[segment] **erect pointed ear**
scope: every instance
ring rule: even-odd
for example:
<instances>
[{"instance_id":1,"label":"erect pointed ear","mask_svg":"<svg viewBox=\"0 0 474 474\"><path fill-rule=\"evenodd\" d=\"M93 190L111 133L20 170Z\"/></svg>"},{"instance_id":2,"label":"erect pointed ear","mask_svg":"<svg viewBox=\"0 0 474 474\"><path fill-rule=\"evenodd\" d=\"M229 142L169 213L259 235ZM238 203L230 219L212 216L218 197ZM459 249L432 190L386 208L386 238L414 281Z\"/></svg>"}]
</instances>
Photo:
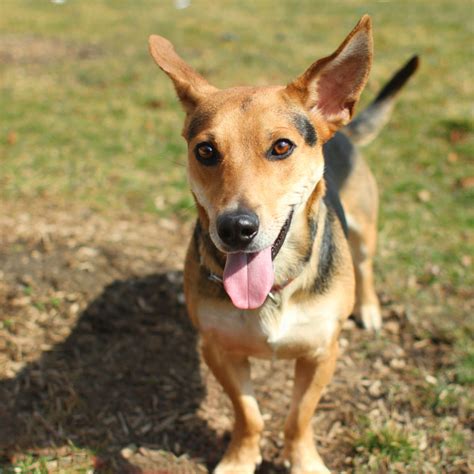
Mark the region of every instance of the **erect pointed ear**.
<instances>
[{"instance_id":1,"label":"erect pointed ear","mask_svg":"<svg viewBox=\"0 0 474 474\"><path fill-rule=\"evenodd\" d=\"M183 60L176 52L172 44L166 38L156 35L149 36L149 50L156 64L170 77L174 84L177 93L186 111L191 112L205 95L217 90L212 86L198 73Z\"/></svg>"},{"instance_id":2,"label":"erect pointed ear","mask_svg":"<svg viewBox=\"0 0 474 474\"><path fill-rule=\"evenodd\" d=\"M373 47L371 21L369 15L364 15L355 27L333 54L314 63L299 77L287 87L288 94L297 95L304 105L310 112L320 116L325 120L328 126L329 136L341 127L349 122L354 112L354 108L367 81L372 61Z\"/></svg>"}]
</instances>

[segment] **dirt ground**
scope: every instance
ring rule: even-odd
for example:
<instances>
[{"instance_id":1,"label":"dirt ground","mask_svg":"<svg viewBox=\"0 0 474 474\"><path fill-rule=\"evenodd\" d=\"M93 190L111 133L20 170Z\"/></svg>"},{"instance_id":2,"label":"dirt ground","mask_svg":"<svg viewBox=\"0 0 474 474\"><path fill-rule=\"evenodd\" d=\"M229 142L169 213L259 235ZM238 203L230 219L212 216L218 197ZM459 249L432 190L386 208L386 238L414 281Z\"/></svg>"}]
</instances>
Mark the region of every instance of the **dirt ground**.
<instances>
[{"instance_id":1,"label":"dirt ground","mask_svg":"<svg viewBox=\"0 0 474 474\"><path fill-rule=\"evenodd\" d=\"M225 449L232 417L229 403L199 357L197 337L186 316L181 285L183 256L191 224L148 216L103 217L89 210L43 207L32 210L10 207L0 218L0 420L0 471L17 463L21 453L57 456L49 471L77 472L94 466L97 472L204 472L215 465ZM335 472L364 472L364 466L370 466L372 456L361 441L364 424L383 427L386 422L407 434L421 459L413 470L402 460L378 465L377 472L469 472L473 465L468 453L455 453L445 438L454 430L471 437L472 415L463 404L433 403L431 386L437 382L433 374L443 366L449 377L451 342L442 338L428 337L414 324L409 312L382 292L384 328L378 337L363 331L350 319L341 337L342 352L334 379L329 387L313 420L321 455ZM262 446L264 461L258 473L285 473L281 458L283 420L288 408L293 368L289 362L254 361L253 376L266 425Z\"/></svg>"}]
</instances>

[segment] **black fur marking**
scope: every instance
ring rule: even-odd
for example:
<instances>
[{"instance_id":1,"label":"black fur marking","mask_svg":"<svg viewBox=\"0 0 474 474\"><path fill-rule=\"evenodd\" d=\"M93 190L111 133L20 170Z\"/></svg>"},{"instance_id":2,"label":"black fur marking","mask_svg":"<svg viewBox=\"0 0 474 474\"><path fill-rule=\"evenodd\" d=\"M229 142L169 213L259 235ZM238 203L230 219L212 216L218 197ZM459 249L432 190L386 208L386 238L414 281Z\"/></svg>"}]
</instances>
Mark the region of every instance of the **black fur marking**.
<instances>
[{"instance_id":1,"label":"black fur marking","mask_svg":"<svg viewBox=\"0 0 474 474\"><path fill-rule=\"evenodd\" d=\"M326 192L323 200L327 207L329 212L333 212L339 220L343 230L346 237L348 236L348 229L347 222L345 216L344 210L340 201L337 188L334 184L333 176L328 168L326 167L324 176L326 184Z\"/></svg>"},{"instance_id":2,"label":"black fur marking","mask_svg":"<svg viewBox=\"0 0 474 474\"><path fill-rule=\"evenodd\" d=\"M333 209L328 208L325 220L323 233L321 241L318 265L317 275L312 288L312 292L319 294L325 293L330 287L334 271L334 267L337 249L334 241L333 228L335 217Z\"/></svg>"},{"instance_id":3,"label":"black fur marking","mask_svg":"<svg viewBox=\"0 0 474 474\"><path fill-rule=\"evenodd\" d=\"M212 241L212 240L208 232L204 232L199 221L198 220L196 227L199 226L200 230L200 239L202 243L202 248L205 254L204 257L211 259L213 262L215 264L223 269L225 265L225 257L223 253L219 251ZM201 255L202 251L199 251L198 255Z\"/></svg>"},{"instance_id":4,"label":"black fur marking","mask_svg":"<svg viewBox=\"0 0 474 474\"><path fill-rule=\"evenodd\" d=\"M204 245L206 252L213 259L218 263L222 260L222 255L217 254L218 251L212 243L208 234L203 233L201 224L200 224L199 219L196 223L193 234L193 241L196 257L199 262L199 270L200 276L197 283L198 285L198 290L201 295L213 298L228 299L228 297L222 285L209 280L210 271L202 265L199 261L201 257L200 244Z\"/></svg>"},{"instance_id":5,"label":"black fur marking","mask_svg":"<svg viewBox=\"0 0 474 474\"><path fill-rule=\"evenodd\" d=\"M215 263L223 269L225 265L225 257L223 253L219 251L212 241L209 234L205 233L202 237L203 243L207 252L208 256L213 259Z\"/></svg>"},{"instance_id":6,"label":"black fur marking","mask_svg":"<svg viewBox=\"0 0 474 474\"><path fill-rule=\"evenodd\" d=\"M201 253L202 255L200 244L202 243L203 248L205 252L205 256L211 259L218 266L224 269L225 263L225 257L223 253L219 251L212 241L209 234L204 232L203 231L201 224L197 219L193 234L193 239L197 256L201 259Z\"/></svg>"},{"instance_id":7,"label":"black fur marking","mask_svg":"<svg viewBox=\"0 0 474 474\"><path fill-rule=\"evenodd\" d=\"M293 117L293 123L307 144L312 147L316 145L317 139L317 135L315 129L309 120L305 115L301 114L295 114Z\"/></svg>"},{"instance_id":8,"label":"black fur marking","mask_svg":"<svg viewBox=\"0 0 474 474\"><path fill-rule=\"evenodd\" d=\"M305 255L303 259L304 263L308 263L309 262L311 258L313 253L314 241L316 237L318 228L318 225L317 220L313 219L315 218L310 218L308 222L309 234L308 243L308 247L306 251Z\"/></svg>"},{"instance_id":9,"label":"black fur marking","mask_svg":"<svg viewBox=\"0 0 474 474\"><path fill-rule=\"evenodd\" d=\"M325 177L330 179L334 188L338 192L341 188L353 169L357 158L357 151L349 139L344 134L337 132L332 139L323 145L323 154L325 162Z\"/></svg>"},{"instance_id":10,"label":"black fur marking","mask_svg":"<svg viewBox=\"0 0 474 474\"><path fill-rule=\"evenodd\" d=\"M197 256L199 256L200 253L199 248L199 242L201 238L202 230L202 228L199 220L197 220L194 228L192 240L193 240L194 249Z\"/></svg>"},{"instance_id":11,"label":"black fur marking","mask_svg":"<svg viewBox=\"0 0 474 474\"><path fill-rule=\"evenodd\" d=\"M211 114L205 112L201 112L192 118L189 124L187 131L187 138L189 142L200 133L204 129L209 126L211 119Z\"/></svg>"}]
</instances>

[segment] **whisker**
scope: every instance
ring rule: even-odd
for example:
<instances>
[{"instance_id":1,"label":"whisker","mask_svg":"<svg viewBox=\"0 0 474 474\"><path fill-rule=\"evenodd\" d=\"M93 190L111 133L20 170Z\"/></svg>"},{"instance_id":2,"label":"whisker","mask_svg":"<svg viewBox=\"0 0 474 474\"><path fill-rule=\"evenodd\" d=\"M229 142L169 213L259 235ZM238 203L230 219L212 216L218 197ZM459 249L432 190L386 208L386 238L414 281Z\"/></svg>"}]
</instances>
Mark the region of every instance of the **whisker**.
<instances>
[{"instance_id":1,"label":"whisker","mask_svg":"<svg viewBox=\"0 0 474 474\"><path fill-rule=\"evenodd\" d=\"M164 160L170 163L177 165L181 167L186 168L186 164L180 162L167 158L165 158L161 157L160 159Z\"/></svg>"}]
</instances>

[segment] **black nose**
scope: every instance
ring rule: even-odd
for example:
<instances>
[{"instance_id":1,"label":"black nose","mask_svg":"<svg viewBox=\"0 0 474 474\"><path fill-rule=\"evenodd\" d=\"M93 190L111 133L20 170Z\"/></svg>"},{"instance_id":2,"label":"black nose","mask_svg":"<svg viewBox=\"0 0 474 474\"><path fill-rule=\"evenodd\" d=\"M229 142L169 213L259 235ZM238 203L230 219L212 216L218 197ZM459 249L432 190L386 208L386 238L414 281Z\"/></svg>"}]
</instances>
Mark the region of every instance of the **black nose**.
<instances>
[{"instance_id":1,"label":"black nose","mask_svg":"<svg viewBox=\"0 0 474 474\"><path fill-rule=\"evenodd\" d=\"M259 226L259 220L257 215L251 211L238 209L238 210L222 214L217 219L217 231L219 236L223 242L234 249L243 249L251 242L258 232Z\"/></svg>"}]
</instances>

